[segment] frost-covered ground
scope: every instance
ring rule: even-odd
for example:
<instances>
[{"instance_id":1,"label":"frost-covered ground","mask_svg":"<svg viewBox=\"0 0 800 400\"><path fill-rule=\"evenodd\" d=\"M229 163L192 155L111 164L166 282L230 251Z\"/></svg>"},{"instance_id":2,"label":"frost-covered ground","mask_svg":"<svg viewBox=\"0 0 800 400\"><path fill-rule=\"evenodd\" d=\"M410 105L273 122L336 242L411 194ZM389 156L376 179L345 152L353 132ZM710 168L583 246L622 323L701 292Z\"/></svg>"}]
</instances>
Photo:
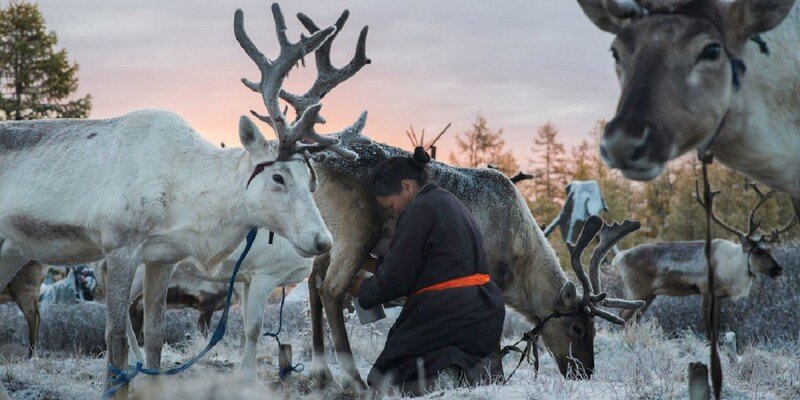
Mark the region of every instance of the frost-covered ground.
<instances>
[{"instance_id":1,"label":"frost-covered ground","mask_svg":"<svg viewBox=\"0 0 800 400\"><path fill-rule=\"evenodd\" d=\"M537 378L525 363L506 386L498 385L469 389L438 391L424 397L430 399L687 399L685 374L688 364L694 361L708 362L708 349L699 335L699 298L658 299L641 325L622 330L599 320L596 344L596 373L591 381L566 381L559 375L552 359L542 350L542 370ZM723 399L800 399L800 296L794 295L800 279L800 245L793 243L777 248L775 255L785 268L787 275L777 280L759 278L749 298L723 305L723 325L739 333L741 354L737 357L724 348L722 362L725 379ZM0 305L0 379L14 399L96 399L102 395L104 305L85 302L77 305L54 305L43 311L38 356L30 360L24 357L27 329L21 314L13 304ZM276 380L277 346L272 339L262 338L259 350L259 381L254 382L236 373L240 357L242 324L238 309L233 309L227 338L193 368L184 374L155 381L137 378L132 394L136 399L262 399L266 398L347 399L340 389L315 390L302 374L285 388ZM198 352L207 342L198 337L195 326L197 312L190 310L170 310L168 314L168 345L164 352L164 367L182 362ZM282 339L293 346L295 362L309 363L310 334L304 293L307 289L301 286L287 297ZM391 309L389 318L362 327L349 313L347 322L356 359L364 377L380 351L397 309ZM517 314L509 310L503 344L514 343L530 326ZM271 304L264 326L265 332L278 326L278 304ZM612 292L620 293L611 270L604 274L605 287ZM518 360L511 355L505 361L505 371L510 372ZM329 347L328 359L334 374L338 373L333 354Z\"/></svg>"},{"instance_id":2,"label":"frost-covered ground","mask_svg":"<svg viewBox=\"0 0 800 400\"><path fill-rule=\"evenodd\" d=\"M544 354L541 373L536 379L530 366L525 363L506 386L497 385L472 389L437 391L425 397L431 399L675 399L686 398L685 372L689 361L707 361L707 346L695 335L688 333L669 340L654 321L625 330L609 329L603 321L597 336L597 373L591 381L566 381L559 375L551 358ZM138 399L253 399L276 398L340 399L349 398L339 389L314 390L303 374L286 388L277 383L277 347L272 340L261 340L259 382L253 382L237 374L241 321L235 312L229 337L194 368L184 374L155 381L137 377L132 396ZM50 313L69 314L80 320L95 319L96 311L81 315L82 309L99 305L81 305L68 309L49 309L44 318L42 355L30 360L23 357L22 347L7 342L8 336L1 337L0 378L14 399L95 399L101 395L104 359L77 351L86 346L77 345L61 350L47 349L47 345L61 345L63 341L49 339L47 335L59 335L77 327L75 321L59 327L47 327L57 321ZM724 399L800 399L800 380L796 377L800 367L800 351L797 342L774 342L747 347L738 362L733 355L723 357L725 380ZM354 317L348 317L348 324L359 367L364 377L381 348L392 317L372 325L360 326ZM302 303L287 304L283 337L295 350L295 361L308 363L309 334ZM164 351L165 366L188 359L205 345L205 340L193 337L170 345ZM169 316L170 331L184 331L188 326L193 335L193 311L170 311ZM508 336L503 342L508 344L518 336L510 331L525 329L526 325L516 313L509 313ZM21 314L13 321L13 308L3 305L0 315L6 328L11 325L22 327ZM277 307L272 305L265 330L277 325ZM504 362L507 373L516 363L516 359L508 357ZM332 369L337 373L334 357L328 354ZM181 336L171 333L172 340ZM86 338L95 334L87 331Z\"/></svg>"}]
</instances>

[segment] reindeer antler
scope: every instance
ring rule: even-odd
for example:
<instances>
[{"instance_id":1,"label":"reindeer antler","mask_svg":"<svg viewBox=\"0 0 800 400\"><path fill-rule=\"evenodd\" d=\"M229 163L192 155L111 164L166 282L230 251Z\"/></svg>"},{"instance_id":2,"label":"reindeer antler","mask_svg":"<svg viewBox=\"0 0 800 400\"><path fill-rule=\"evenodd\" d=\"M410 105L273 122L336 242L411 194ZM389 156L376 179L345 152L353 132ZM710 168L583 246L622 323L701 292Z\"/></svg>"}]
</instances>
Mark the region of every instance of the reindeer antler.
<instances>
[{"instance_id":1,"label":"reindeer antler","mask_svg":"<svg viewBox=\"0 0 800 400\"><path fill-rule=\"evenodd\" d=\"M511 182L515 184L521 181L526 180L533 179L535 176L533 174L522 172L524 171L519 171L516 175L510 178Z\"/></svg>"},{"instance_id":2,"label":"reindeer antler","mask_svg":"<svg viewBox=\"0 0 800 400\"><path fill-rule=\"evenodd\" d=\"M795 225L797 225L800 221L796 213L790 220L787 224L780 228L777 228L772 231L770 236L768 240L770 242L777 242L779 239L779 235L787 231Z\"/></svg>"},{"instance_id":3,"label":"reindeer antler","mask_svg":"<svg viewBox=\"0 0 800 400\"><path fill-rule=\"evenodd\" d=\"M279 140L279 159L284 159L297 152L313 153L325 150L330 150L347 159L356 159L356 154L339 145L339 140L332 136L324 136L317 133L314 126L325 121L319 113L322 106L319 102L324 95L334 87L350 77L369 61L365 56L366 26L362 31L359 41L357 54L353 61L342 69L332 68L329 57L331 42L346 21L348 12L344 12L335 25L321 30L307 17L301 13L297 16L311 33L309 37L302 35L300 41L292 44L286 36L286 23L279 6L276 2L271 8L275 22L280 49L280 54L276 60L270 60L261 53L246 33L243 22L244 16L241 8L236 11L234 21L234 30L237 41L261 71L261 80L257 83L242 78L243 85L261 94L269 116L263 116L251 110L253 115L273 127ZM318 77L311 89L302 96L295 96L281 89L284 79L295 64L303 61L303 57L314 50L317 62ZM283 99L295 109L296 117L292 124L288 122L284 111L280 111L279 98Z\"/></svg>"},{"instance_id":4,"label":"reindeer antler","mask_svg":"<svg viewBox=\"0 0 800 400\"><path fill-rule=\"evenodd\" d=\"M366 55L366 40L368 32L368 26L364 26L359 35L355 54L349 63L341 68L337 68L332 65L330 58L332 43L343 28L349 16L349 10L344 10L333 26L337 29L330 35L330 39L317 48L315 52L315 58L318 75L312 86L304 95L298 96L282 90L280 94L282 98L294 108L298 115L321 100L331 90L354 75L364 66L372 62ZM302 13L298 13L297 17L303 25L312 35L320 31L320 29L311 18ZM324 119L320 119L319 123L325 123Z\"/></svg>"},{"instance_id":5,"label":"reindeer antler","mask_svg":"<svg viewBox=\"0 0 800 400\"><path fill-rule=\"evenodd\" d=\"M410 125L410 130L406 130L406 134L410 141L413 148L414 147L423 146L426 150L430 150L434 147L436 143L443 135L449 128L453 124L450 121L443 129L430 143L426 144L424 140L425 134L425 129L422 130L419 138L412 125Z\"/></svg>"},{"instance_id":6,"label":"reindeer antler","mask_svg":"<svg viewBox=\"0 0 800 400\"><path fill-rule=\"evenodd\" d=\"M774 195L774 191L771 190L766 193L762 192L755 183L747 183L755 191L759 198L749 212L747 222L748 226L748 230L744 232L734 228L717 217L712 208L710 213L712 219L717 225L741 238L751 238L760 226L760 221L755 222L755 214L760 207ZM695 198L700 205L708 212L708 206L701 197L699 193L699 180L695 181ZM794 224L793 219L778 232L778 234L783 231L787 230ZM713 191L711 194L712 200L717 195L721 193L720 191ZM777 237L774 232L773 237Z\"/></svg>"},{"instance_id":7,"label":"reindeer antler","mask_svg":"<svg viewBox=\"0 0 800 400\"><path fill-rule=\"evenodd\" d=\"M631 301L620 299L608 298L606 293L600 291L600 283L597 275L600 262L614 245L626 235L640 228L641 224L637 221L626 220L621 224L616 223L609 225L603 221L601 217L593 214L585 223L575 244L567 243L572 266L583 288L583 293L579 304L584 311L592 315L597 316L613 323L622 325L626 322L621 318L598 307L604 306L616 308L635 309L643 307L645 303L641 301ZM599 231L601 235L600 243L593 252L590 263L591 277L587 276L582 264L581 257L585 249Z\"/></svg>"},{"instance_id":8,"label":"reindeer antler","mask_svg":"<svg viewBox=\"0 0 800 400\"><path fill-rule=\"evenodd\" d=\"M452 124L452 122L449 122L437 136L427 145L427 149L429 150L433 148L437 142L450 127ZM425 146L423 142L421 145Z\"/></svg>"},{"instance_id":9,"label":"reindeer antler","mask_svg":"<svg viewBox=\"0 0 800 400\"><path fill-rule=\"evenodd\" d=\"M755 183L749 183L748 185L756 192L759 198L751 210L749 214L748 221L748 229L746 237L751 237L756 231L760 225L760 221L756 223L754 219L756 211L768 200L774 195L774 191L771 190L765 194L761 191Z\"/></svg>"},{"instance_id":10,"label":"reindeer antler","mask_svg":"<svg viewBox=\"0 0 800 400\"><path fill-rule=\"evenodd\" d=\"M600 237L600 242L595 249L590 260L590 276L593 288L595 292L601 292L601 286L599 276L599 265L613 246L626 236L642 227L640 221L626 220L621 224L615 222L612 224L604 223L599 233Z\"/></svg>"},{"instance_id":11,"label":"reindeer antler","mask_svg":"<svg viewBox=\"0 0 800 400\"><path fill-rule=\"evenodd\" d=\"M740 237L746 237L745 233L739 230L732 227L723 221L718 218L712 209L710 213L713 221L718 225L724 229ZM696 178L695 183L695 198L700 205L708 212L709 208L700 195L699 182ZM713 191L711 194L712 201L715 196L716 196L722 192L718 191Z\"/></svg>"}]
</instances>

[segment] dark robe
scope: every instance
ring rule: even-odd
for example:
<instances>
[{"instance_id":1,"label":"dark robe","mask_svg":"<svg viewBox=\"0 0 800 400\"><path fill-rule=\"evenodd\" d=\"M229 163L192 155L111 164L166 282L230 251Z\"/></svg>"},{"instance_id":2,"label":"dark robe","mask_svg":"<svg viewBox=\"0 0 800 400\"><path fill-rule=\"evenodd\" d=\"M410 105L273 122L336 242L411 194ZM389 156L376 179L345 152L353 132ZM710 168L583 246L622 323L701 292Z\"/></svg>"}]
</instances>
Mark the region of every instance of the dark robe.
<instances>
[{"instance_id":1,"label":"dark robe","mask_svg":"<svg viewBox=\"0 0 800 400\"><path fill-rule=\"evenodd\" d=\"M373 276L362 283L358 296L359 304L366 309L405 296L410 296L397 320L389 332L384 349L376 361L368 377L369 384L374 387L389 384L411 394L420 394L431 385L440 372L446 369L456 370L469 384L479 384L502 376L502 367L498 354L505 312L502 293L494 282L478 286L431 291L412 296L416 291L437 283L478 273L489 274L482 236L477 224L467 208L451 193L431 183L421 189L398 217L394 236L388 252ZM419 370L424 371L424 376L419 376Z\"/></svg>"}]
</instances>

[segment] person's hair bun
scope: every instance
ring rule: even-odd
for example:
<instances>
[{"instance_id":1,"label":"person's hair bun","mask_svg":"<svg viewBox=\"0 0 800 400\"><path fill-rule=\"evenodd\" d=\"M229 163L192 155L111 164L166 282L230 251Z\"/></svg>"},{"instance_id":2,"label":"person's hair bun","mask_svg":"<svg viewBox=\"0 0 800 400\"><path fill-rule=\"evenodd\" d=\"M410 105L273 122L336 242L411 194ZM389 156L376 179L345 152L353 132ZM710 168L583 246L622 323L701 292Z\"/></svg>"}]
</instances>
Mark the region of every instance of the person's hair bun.
<instances>
[{"instance_id":1,"label":"person's hair bun","mask_svg":"<svg viewBox=\"0 0 800 400\"><path fill-rule=\"evenodd\" d=\"M412 163L420 167L423 167L431 161L431 157L430 157L422 146L417 146L414 150L413 156L411 158Z\"/></svg>"}]
</instances>

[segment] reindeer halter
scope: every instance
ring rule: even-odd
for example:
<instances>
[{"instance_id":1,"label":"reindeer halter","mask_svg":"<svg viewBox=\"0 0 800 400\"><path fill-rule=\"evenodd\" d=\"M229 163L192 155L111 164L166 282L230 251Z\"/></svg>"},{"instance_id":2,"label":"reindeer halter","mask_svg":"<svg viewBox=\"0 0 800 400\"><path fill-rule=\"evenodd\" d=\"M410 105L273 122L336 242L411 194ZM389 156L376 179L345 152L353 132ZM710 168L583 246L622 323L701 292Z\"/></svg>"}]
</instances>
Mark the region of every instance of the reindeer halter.
<instances>
[{"instance_id":1,"label":"reindeer halter","mask_svg":"<svg viewBox=\"0 0 800 400\"><path fill-rule=\"evenodd\" d=\"M268 167L273 165L278 162L290 162L294 161L306 163L311 175L311 192L315 192L317 179L316 178L316 173L308 158L304 158L302 159L293 159L283 160L277 159L273 161L269 161L260 163L255 166L254 170L247 181L246 188L250 186L249 185L254 178L261 173Z\"/></svg>"}]
</instances>

